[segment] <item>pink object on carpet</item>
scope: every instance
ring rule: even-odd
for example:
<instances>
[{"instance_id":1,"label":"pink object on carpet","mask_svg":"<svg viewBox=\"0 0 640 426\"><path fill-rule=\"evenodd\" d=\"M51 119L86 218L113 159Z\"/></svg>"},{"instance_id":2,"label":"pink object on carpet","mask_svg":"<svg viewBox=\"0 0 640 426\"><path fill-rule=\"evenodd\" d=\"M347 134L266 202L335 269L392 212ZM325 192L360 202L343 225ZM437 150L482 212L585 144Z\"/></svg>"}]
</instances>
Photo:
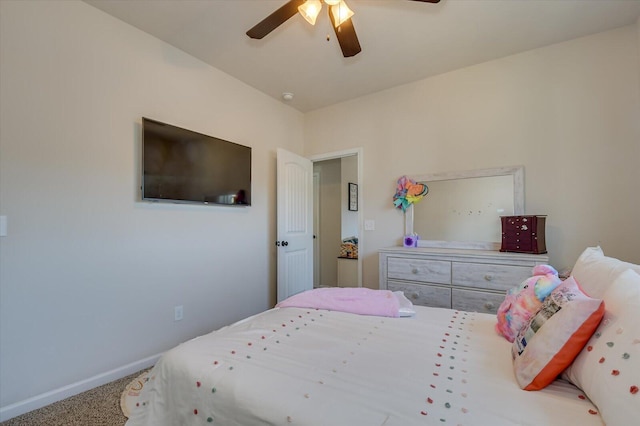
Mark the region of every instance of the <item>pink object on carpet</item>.
<instances>
[{"instance_id":1,"label":"pink object on carpet","mask_svg":"<svg viewBox=\"0 0 640 426\"><path fill-rule=\"evenodd\" d=\"M288 307L311 308L353 313L363 315L394 317L399 317L399 303L395 295L390 290L374 290L366 288L319 288L300 293L290 297L279 303L275 306L281 308Z\"/></svg>"}]
</instances>

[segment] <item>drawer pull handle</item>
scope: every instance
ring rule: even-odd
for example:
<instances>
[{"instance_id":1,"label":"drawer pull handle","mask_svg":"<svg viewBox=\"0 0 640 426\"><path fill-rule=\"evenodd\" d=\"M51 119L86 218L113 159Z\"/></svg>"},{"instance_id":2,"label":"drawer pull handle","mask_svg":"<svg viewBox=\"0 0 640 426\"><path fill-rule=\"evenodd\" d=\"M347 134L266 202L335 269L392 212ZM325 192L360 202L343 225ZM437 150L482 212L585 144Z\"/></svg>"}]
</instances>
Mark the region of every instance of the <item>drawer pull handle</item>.
<instances>
[{"instance_id":1,"label":"drawer pull handle","mask_svg":"<svg viewBox=\"0 0 640 426\"><path fill-rule=\"evenodd\" d=\"M413 274L417 274L419 272L417 268L413 268L412 271Z\"/></svg>"},{"instance_id":2,"label":"drawer pull handle","mask_svg":"<svg viewBox=\"0 0 640 426\"><path fill-rule=\"evenodd\" d=\"M417 300L419 296L417 293L413 293L409 296L412 298L410 299Z\"/></svg>"},{"instance_id":3,"label":"drawer pull handle","mask_svg":"<svg viewBox=\"0 0 640 426\"><path fill-rule=\"evenodd\" d=\"M494 308L494 304L492 303L485 303L485 305L484 305L487 310L493 310Z\"/></svg>"},{"instance_id":4,"label":"drawer pull handle","mask_svg":"<svg viewBox=\"0 0 640 426\"><path fill-rule=\"evenodd\" d=\"M493 277L490 275L485 275L484 278L487 281L492 281Z\"/></svg>"}]
</instances>

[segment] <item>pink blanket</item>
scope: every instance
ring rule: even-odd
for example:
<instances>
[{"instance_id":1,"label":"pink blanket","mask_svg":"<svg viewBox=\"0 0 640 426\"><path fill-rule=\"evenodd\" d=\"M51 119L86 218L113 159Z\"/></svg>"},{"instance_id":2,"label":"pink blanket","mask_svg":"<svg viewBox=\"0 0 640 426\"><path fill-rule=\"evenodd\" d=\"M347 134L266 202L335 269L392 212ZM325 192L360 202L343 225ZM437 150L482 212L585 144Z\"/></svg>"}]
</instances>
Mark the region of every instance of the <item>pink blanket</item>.
<instances>
[{"instance_id":1,"label":"pink blanket","mask_svg":"<svg viewBox=\"0 0 640 426\"><path fill-rule=\"evenodd\" d=\"M325 309L328 310L346 312L364 315L395 317L399 317L399 302L395 295L390 290L374 290L366 288L320 288L303 292L290 297L277 304L276 307L291 307Z\"/></svg>"}]
</instances>

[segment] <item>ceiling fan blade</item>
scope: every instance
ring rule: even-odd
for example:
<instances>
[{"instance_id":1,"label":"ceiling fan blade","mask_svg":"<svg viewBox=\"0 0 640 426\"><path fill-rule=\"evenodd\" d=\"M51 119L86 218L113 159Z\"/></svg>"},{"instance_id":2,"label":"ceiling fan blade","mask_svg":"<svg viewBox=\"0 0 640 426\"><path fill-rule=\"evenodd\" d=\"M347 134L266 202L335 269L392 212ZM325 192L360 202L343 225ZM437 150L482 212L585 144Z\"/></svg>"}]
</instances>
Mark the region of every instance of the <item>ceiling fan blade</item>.
<instances>
[{"instance_id":1,"label":"ceiling fan blade","mask_svg":"<svg viewBox=\"0 0 640 426\"><path fill-rule=\"evenodd\" d=\"M329 13L332 26L333 27L344 57L351 57L357 54L362 50L351 19L350 18L344 22L338 27L334 26L335 21L332 13Z\"/></svg>"},{"instance_id":2,"label":"ceiling fan blade","mask_svg":"<svg viewBox=\"0 0 640 426\"><path fill-rule=\"evenodd\" d=\"M250 38L261 39L292 17L298 12L298 7L303 4L306 0L291 0L285 4L246 32L246 33Z\"/></svg>"}]
</instances>

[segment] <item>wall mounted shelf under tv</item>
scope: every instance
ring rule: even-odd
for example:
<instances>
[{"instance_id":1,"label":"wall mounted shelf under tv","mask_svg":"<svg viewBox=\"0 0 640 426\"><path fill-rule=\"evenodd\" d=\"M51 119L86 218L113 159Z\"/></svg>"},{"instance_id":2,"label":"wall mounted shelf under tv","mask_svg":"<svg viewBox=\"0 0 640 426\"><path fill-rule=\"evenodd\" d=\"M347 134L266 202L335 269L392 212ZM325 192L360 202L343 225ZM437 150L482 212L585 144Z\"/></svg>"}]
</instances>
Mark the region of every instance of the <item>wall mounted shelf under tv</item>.
<instances>
[{"instance_id":1,"label":"wall mounted shelf under tv","mask_svg":"<svg viewBox=\"0 0 640 426\"><path fill-rule=\"evenodd\" d=\"M142 140L142 199L146 201L234 206L251 206L251 147L238 144L143 117L142 122L143 135Z\"/></svg>"}]
</instances>

